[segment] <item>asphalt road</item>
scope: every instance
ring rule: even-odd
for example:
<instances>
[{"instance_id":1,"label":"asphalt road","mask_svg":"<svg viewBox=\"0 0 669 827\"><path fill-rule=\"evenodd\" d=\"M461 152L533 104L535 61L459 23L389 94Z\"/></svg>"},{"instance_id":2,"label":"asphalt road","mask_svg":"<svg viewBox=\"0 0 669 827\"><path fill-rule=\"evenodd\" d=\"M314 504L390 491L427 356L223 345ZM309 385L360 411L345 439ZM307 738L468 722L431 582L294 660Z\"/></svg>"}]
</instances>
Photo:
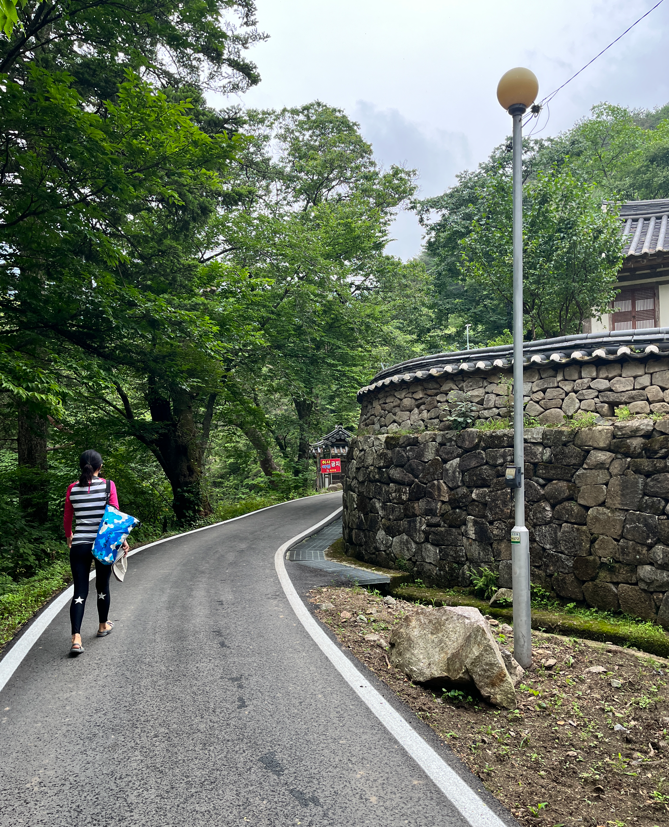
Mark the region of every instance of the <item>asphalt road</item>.
<instances>
[{"instance_id":1,"label":"asphalt road","mask_svg":"<svg viewBox=\"0 0 669 827\"><path fill-rule=\"evenodd\" d=\"M245 825L333 827L392 827L396 825L464 827L467 823L342 679L296 619L277 578L272 559L279 545L326 517L341 503L340 493L298 501L147 549L131 559L125 584L112 583L111 619L117 624L109 638L96 639L95 591L92 583L82 634L86 653L70 660L68 608L62 610L21 664L0 695L0 826L109 827ZM289 572L302 568L302 590L315 582L316 574L293 563Z\"/></svg>"}]
</instances>

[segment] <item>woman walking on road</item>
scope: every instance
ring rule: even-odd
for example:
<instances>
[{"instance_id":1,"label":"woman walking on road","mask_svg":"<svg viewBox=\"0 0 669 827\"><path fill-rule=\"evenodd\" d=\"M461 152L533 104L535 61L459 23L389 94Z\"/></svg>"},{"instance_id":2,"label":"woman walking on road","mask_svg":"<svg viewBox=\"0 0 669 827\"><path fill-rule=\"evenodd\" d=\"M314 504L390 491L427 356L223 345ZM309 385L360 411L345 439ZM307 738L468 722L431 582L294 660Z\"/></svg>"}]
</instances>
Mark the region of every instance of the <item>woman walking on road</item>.
<instances>
[{"instance_id":1,"label":"woman walking on road","mask_svg":"<svg viewBox=\"0 0 669 827\"><path fill-rule=\"evenodd\" d=\"M106 480L99 476L103 463L100 454L92 450L83 451L80 460L81 475L78 481L67 487L64 517L64 529L70 551L70 562L74 586L74 594L70 608L72 639L70 655L75 656L84 651L80 633L89 586L89 575L93 558L92 549L107 502L106 491ZM108 618L110 603L109 585L112 567L95 559L97 603L99 622L97 637L104 637L111 633L114 624ZM109 504L118 508L118 498L114 482L110 481ZM72 528L73 516L77 522L73 535ZM129 546L125 541L122 549L127 553Z\"/></svg>"}]
</instances>

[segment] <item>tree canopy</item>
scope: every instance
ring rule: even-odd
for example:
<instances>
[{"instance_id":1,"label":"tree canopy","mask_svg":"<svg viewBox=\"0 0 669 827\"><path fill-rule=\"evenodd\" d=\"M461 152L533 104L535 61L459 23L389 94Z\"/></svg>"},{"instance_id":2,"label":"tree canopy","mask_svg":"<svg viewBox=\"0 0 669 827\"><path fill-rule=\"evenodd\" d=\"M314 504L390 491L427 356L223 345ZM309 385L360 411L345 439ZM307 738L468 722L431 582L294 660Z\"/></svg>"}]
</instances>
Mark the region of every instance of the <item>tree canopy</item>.
<instances>
[{"instance_id":1,"label":"tree canopy","mask_svg":"<svg viewBox=\"0 0 669 827\"><path fill-rule=\"evenodd\" d=\"M524 268L526 335L531 338L578 332L584 320L605 311L614 295L615 275L619 268L622 240L615 207L621 201L669 197L669 105L657 110L630 110L602 103L571 129L551 139L523 139L524 215ZM497 147L476 170L460 173L456 185L442 195L414 203L426 231L426 259L435 283L433 306L438 324L449 332L445 339L462 347L465 323L471 324L474 340L482 344L504 342L512 325L511 290L512 268L510 142Z\"/></svg>"},{"instance_id":2,"label":"tree canopy","mask_svg":"<svg viewBox=\"0 0 669 827\"><path fill-rule=\"evenodd\" d=\"M361 138L357 126L341 111L317 102L283 111L248 111L245 143L235 163L234 183L248 192L235 208L222 214L212 227L216 236L210 244L231 268L248 272L260 285L254 300L260 334L255 344L231 360L231 371L246 400L254 399L253 411L247 404L245 413L254 428L260 420L274 433L285 459L303 471L309 459L308 446L318 428L327 427L334 414L352 427L356 419L354 396L369 371L369 350L380 335L379 301L382 288L391 290L392 272L405 266L383 254L389 225L397 208L414 192L413 174L396 166L382 172L374 161L371 146ZM239 415L240 405L232 408Z\"/></svg>"}]
</instances>

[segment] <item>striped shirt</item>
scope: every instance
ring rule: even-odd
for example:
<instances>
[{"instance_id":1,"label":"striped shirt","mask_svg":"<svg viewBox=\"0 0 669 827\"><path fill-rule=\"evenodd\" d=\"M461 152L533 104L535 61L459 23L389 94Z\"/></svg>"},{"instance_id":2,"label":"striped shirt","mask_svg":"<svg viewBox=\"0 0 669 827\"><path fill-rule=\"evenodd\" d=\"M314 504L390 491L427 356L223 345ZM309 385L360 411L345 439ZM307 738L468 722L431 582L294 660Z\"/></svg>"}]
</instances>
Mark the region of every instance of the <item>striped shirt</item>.
<instances>
[{"instance_id":1,"label":"striped shirt","mask_svg":"<svg viewBox=\"0 0 669 827\"><path fill-rule=\"evenodd\" d=\"M66 538L72 534L72 518L76 519L76 526L73 537L72 543L94 543L106 504L106 479L94 477L89 485L80 486L78 482L72 483L67 489L65 506L64 527ZM114 482L110 480L110 491L109 504L118 508L118 501L116 489Z\"/></svg>"}]
</instances>

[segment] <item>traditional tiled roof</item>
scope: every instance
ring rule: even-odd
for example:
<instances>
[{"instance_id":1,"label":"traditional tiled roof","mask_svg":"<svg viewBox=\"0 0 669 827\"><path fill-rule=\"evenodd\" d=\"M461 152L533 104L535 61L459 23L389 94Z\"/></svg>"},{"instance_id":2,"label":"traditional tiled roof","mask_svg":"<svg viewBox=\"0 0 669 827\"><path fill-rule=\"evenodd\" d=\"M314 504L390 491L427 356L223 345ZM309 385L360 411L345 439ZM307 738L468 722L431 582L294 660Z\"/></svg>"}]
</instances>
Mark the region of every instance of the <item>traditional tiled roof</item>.
<instances>
[{"instance_id":1,"label":"traditional tiled roof","mask_svg":"<svg viewBox=\"0 0 669 827\"><path fill-rule=\"evenodd\" d=\"M669 327L623 331L613 331L574 335L523 343L523 363L528 367L552 366L556 367L600 361L638 360L660 355L669 355ZM513 364L513 345L500 346L445 353L417 358L388 368L377 374L369 385L362 388L358 393L359 403L369 393L391 385L397 385L444 375L510 369Z\"/></svg>"},{"instance_id":2,"label":"traditional tiled roof","mask_svg":"<svg viewBox=\"0 0 669 827\"><path fill-rule=\"evenodd\" d=\"M623 251L625 257L647 255L664 251L669 252L669 199L660 199L645 201L633 201L622 204L619 215L624 224L625 245Z\"/></svg>"},{"instance_id":3,"label":"traditional tiled roof","mask_svg":"<svg viewBox=\"0 0 669 827\"><path fill-rule=\"evenodd\" d=\"M335 429L320 440L310 446L312 453L320 453L323 449L332 447L337 443L347 443L352 439L354 435L343 427L343 425L338 425Z\"/></svg>"}]
</instances>

